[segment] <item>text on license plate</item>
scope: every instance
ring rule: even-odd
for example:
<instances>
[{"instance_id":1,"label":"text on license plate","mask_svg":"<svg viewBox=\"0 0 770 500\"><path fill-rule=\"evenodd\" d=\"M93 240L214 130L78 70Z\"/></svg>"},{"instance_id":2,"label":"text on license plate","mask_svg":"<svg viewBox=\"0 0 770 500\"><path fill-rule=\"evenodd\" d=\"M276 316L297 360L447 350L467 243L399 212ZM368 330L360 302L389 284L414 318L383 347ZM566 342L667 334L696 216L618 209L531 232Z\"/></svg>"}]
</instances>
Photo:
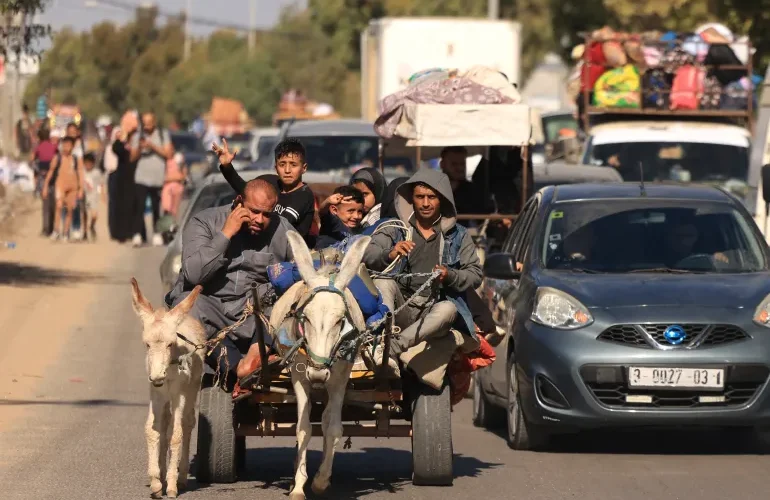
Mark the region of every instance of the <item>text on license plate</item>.
<instances>
[{"instance_id":1,"label":"text on license plate","mask_svg":"<svg viewBox=\"0 0 770 500\"><path fill-rule=\"evenodd\" d=\"M724 388L724 369L688 368L639 367L628 367L628 373L629 387L659 387L682 388Z\"/></svg>"}]
</instances>

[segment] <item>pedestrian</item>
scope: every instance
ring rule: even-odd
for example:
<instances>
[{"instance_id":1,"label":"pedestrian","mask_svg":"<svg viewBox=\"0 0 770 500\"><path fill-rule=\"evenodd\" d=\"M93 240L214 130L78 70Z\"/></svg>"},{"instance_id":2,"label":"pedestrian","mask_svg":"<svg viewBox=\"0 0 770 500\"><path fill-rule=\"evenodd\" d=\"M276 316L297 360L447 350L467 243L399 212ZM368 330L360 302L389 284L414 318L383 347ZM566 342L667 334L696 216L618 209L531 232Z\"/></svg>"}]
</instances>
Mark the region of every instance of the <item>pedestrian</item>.
<instances>
[{"instance_id":1,"label":"pedestrian","mask_svg":"<svg viewBox=\"0 0 770 500\"><path fill-rule=\"evenodd\" d=\"M178 214L178 210L181 203L184 190L184 184L187 177L187 169L184 163L184 156L180 153L175 153L174 158L167 162L166 171L166 175L161 195L161 205L164 213L175 218Z\"/></svg>"},{"instance_id":2,"label":"pedestrian","mask_svg":"<svg viewBox=\"0 0 770 500\"><path fill-rule=\"evenodd\" d=\"M113 150L112 146L119 137L120 133L120 128L116 126L110 132L105 150L103 156L103 164L106 177L107 209L107 218L110 237L114 240L119 240L119 233L117 216L118 210L115 202L117 194L119 177L117 172L120 161L118 156Z\"/></svg>"},{"instance_id":3,"label":"pedestrian","mask_svg":"<svg viewBox=\"0 0 770 500\"><path fill-rule=\"evenodd\" d=\"M37 182L36 191L42 198L42 225L41 236L48 237L53 232L54 211L55 202L51 196L46 198L42 196L45 187L45 183L51 163L57 152L57 144L51 140L50 131L44 128L39 131L39 143L36 148L33 156Z\"/></svg>"},{"instance_id":4,"label":"pedestrian","mask_svg":"<svg viewBox=\"0 0 770 500\"><path fill-rule=\"evenodd\" d=\"M28 107L25 103L22 108L22 117L18 120L14 129L14 138L19 156L26 161L29 159L33 151L34 145L34 139L33 135L34 129L30 116Z\"/></svg>"},{"instance_id":5,"label":"pedestrian","mask_svg":"<svg viewBox=\"0 0 770 500\"><path fill-rule=\"evenodd\" d=\"M163 236L154 229L160 217L160 194L165 180L166 162L173 157L174 152L168 131L158 127L155 115L151 113L145 113L142 117L142 123L138 133L132 138L130 160L137 162L135 175L134 232L132 243L136 248L147 242L148 234L145 226L144 215L147 197L149 197L152 210L153 231L152 244L156 246L163 246Z\"/></svg>"},{"instance_id":6,"label":"pedestrian","mask_svg":"<svg viewBox=\"0 0 770 500\"><path fill-rule=\"evenodd\" d=\"M83 162L85 171L84 182L84 207L87 215L89 235L92 241L96 241L97 234L95 226L97 221L100 202L104 200L105 195L103 174L96 166L96 159L94 153L86 153L83 158Z\"/></svg>"},{"instance_id":7,"label":"pedestrian","mask_svg":"<svg viewBox=\"0 0 770 500\"><path fill-rule=\"evenodd\" d=\"M86 238L86 232L83 222L87 215L82 205L82 200L78 198L73 214L70 239L78 241ZM80 128L75 122L70 122L66 125L65 132L65 136L70 138L74 141L73 144L72 154L81 164L85 153L84 145Z\"/></svg>"},{"instance_id":8,"label":"pedestrian","mask_svg":"<svg viewBox=\"0 0 770 500\"><path fill-rule=\"evenodd\" d=\"M136 198L135 189L135 181L136 161L131 160L132 141L138 133L138 121L132 112L128 112L124 116L117 133L117 137L112 143L111 148L118 160L118 165L110 180L114 189L109 199L114 211L114 219L113 238L119 242L130 241L133 235L135 223L134 206Z\"/></svg>"},{"instance_id":9,"label":"pedestrian","mask_svg":"<svg viewBox=\"0 0 770 500\"><path fill-rule=\"evenodd\" d=\"M61 239L68 241L70 237L70 231L76 206L83 197L83 183L85 175L83 167L83 162L73 155L74 141L72 137L64 137L61 142L59 154L53 160L44 184L43 197L47 198L50 194L48 186L53 182L55 197L54 230L51 234L53 240ZM61 227L61 218L62 210L66 211L65 221L61 233L57 230Z\"/></svg>"}]
</instances>

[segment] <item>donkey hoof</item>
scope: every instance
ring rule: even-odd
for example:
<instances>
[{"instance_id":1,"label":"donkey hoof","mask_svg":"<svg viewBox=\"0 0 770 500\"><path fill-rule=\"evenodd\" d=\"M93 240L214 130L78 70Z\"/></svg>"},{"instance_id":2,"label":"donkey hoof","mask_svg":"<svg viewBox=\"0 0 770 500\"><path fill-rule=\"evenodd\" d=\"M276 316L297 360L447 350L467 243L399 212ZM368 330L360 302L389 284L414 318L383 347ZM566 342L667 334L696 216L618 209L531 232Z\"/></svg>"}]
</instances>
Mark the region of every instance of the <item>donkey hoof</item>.
<instances>
[{"instance_id":1,"label":"donkey hoof","mask_svg":"<svg viewBox=\"0 0 770 500\"><path fill-rule=\"evenodd\" d=\"M329 481L322 481L317 478L312 481L311 488L312 492L317 495L323 495L329 487L330 485Z\"/></svg>"},{"instance_id":2,"label":"donkey hoof","mask_svg":"<svg viewBox=\"0 0 770 500\"><path fill-rule=\"evenodd\" d=\"M163 494L163 488L162 483L158 480L151 480L150 487L151 494L149 495L154 499L158 499L162 498Z\"/></svg>"},{"instance_id":3,"label":"donkey hoof","mask_svg":"<svg viewBox=\"0 0 770 500\"><path fill-rule=\"evenodd\" d=\"M166 496L169 498L177 498L178 494L178 491L174 489L167 489L167 491Z\"/></svg>"},{"instance_id":4,"label":"donkey hoof","mask_svg":"<svg viewBox=\"0 0 770 500\"><path fill-rule=\"evenodd\" d=\"M289 500L306 500L306 497L304 493L300 492L291 492L289 496Z\"/></svg>"}]
</instances>

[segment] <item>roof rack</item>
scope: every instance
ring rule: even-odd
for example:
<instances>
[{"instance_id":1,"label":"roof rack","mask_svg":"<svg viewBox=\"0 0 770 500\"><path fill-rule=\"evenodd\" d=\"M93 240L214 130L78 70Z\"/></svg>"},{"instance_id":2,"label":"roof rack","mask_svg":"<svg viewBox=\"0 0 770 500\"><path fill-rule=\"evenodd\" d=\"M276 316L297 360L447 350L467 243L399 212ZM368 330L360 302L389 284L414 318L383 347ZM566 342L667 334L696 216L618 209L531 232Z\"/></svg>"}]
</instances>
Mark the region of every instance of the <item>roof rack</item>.
<instances>
[{"instance_id":1,"label":"roof rack","mask_svg":"<svg viewBox=\"0 0 770 500\"><path fill-rule=\"evenodd\" d=\"M583 88L583 73L581 73L581 93L580 98L583 112L581 117L586 132L594 125L600 122L634 119L656 119L690 121L710 121L733 124L746 128L753 133L753 116L754 112L753 89L749 92L746 109L710 109L678 110L664 109L645 105L645 97L654 94L671 94L671 88L649 88L645 86L645 79L641 81L639 108L622 108L597 106L591 102L593 89ZM660 35L648 33L630 35L615 33L611 36L596 36L590 33L580 33L585 42L582 60L585 72L589 72L592 65L589 48L596 43L615 42L635 42L648 47L660 47L669 50L692 42L687 39L693 33L679 34L675 40L660 40ZM752 60L750 56L746 65L711 64L695 63L698 67L711 71L716 69L745 71L745 76L750 79L753 72ZM729 45L746 43L750 55L752 51L751 41L734 42ZM663 69L662 67L648 68L641 67L640 73L644 74L647 70ZM719 95L724 95L726 89L722 88ZM629 56L629 64L634 63ZM613 69L607 66L607 70Z\"/></svg>"}]
</instances>

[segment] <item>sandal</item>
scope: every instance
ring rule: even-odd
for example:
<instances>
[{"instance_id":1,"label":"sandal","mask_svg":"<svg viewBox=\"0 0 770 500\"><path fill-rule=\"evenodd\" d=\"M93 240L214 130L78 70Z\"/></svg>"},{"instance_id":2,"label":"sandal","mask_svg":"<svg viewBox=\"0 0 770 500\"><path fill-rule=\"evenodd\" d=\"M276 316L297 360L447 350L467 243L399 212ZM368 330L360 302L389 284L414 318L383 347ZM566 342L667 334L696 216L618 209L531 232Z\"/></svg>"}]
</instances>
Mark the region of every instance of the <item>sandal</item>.
<instances>
[{"instance_id":1,"label":"sandal","mask_svg":"<svg viewBox=\"0 0 770 500\"><path fill-rule=\"evenodd\" d=\"M250 373L239 380L240 387L253 387L261 382L261 373L262 369L260 357L257 357L250 367ZM270 354L268 357L268 365L271 369L276 368L280 365L282 358L276 354ZM277 373L274 369L272 373Z\"/></svg>"}]
</instances>

